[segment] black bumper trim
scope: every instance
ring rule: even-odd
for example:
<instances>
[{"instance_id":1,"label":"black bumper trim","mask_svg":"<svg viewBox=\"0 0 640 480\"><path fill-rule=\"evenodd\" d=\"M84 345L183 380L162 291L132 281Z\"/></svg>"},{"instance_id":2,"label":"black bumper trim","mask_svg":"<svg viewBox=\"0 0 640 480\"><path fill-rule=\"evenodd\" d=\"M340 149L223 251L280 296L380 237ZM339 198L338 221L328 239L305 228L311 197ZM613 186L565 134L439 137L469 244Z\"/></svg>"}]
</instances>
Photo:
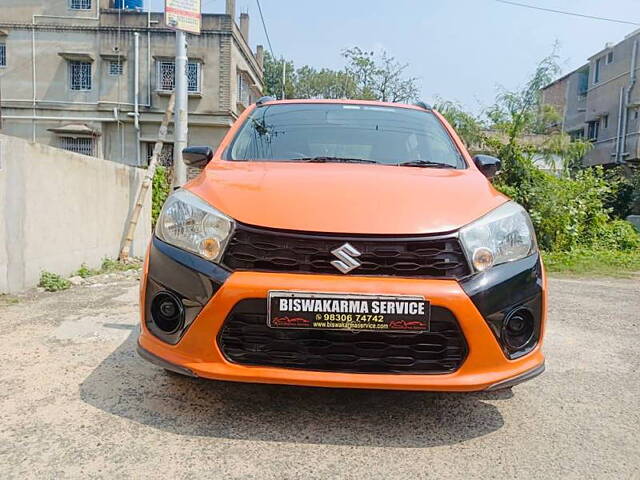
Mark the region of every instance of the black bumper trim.
<instances>
[{"instance_id":1,"label":"black bumper trim","mask_svg":"<svg viewBox=\"0 0 640 480\"><path fill-rule=\"evenodd\" d=\"M463 289L475 305L481 314L485 317L537 296L542 290L542 270L539 253L535 253L523 259L499 265L480 273L460 282Z\"/></svg>"},{"instance_id":2,"label":"black bumper trim","mask_svg":"<svg viewBox=\"0 0 640 480\"><path fill-rule=\"evenodd\" d=\"M216 264L164 242L154 235L152 240L153 248L162 253L176 262L189 269L202 274L209 278L213 281L220 284L224 283L231 274L228 270Z\"/></svg>"},{"instance_id":3,"label":"black bumper trim","mask_svg":"<svg viewBox=\"0 0 640 480\"><path fill-rule=\"evenodd\" d=\"M498 265L484 272L478 273L459 283L487 323L507 358L512 359L519 358L531 352L538 343L541 332L541 321L544 314L543 309L543 272L539 253L535 253L527 257L516 261ZM529 342L520 349L514 350L508 347L502 338L504 321L516 308L525 308L533 315L534 323L534 335Z\"/></svg>"},{"instance_id":4,"label":"black bumper trim","mask_svg":"<svg viewBox=\"0 0 640 480\"><path fill-rule=\"evenodd\" d=\"M196 378L198 377L194 372L184 367L179 366L169 362L157 356L146 350L138 343L137 348L137 352L140 357L149 362L164 369L172 371L179 374Z\"/></svg>"},{"instance_id":5,"label":"black bumper trim","mask_svg":"<svg viewBox=\"0 0 640 480\"><path fill-rule=\"evenodd\" d=\"M532 379L542 374L545 370L545 363L543 363L537 367L515 377L492 385L485 389L485 391L495 391L512 387L519 384Z\"/></svg>"},{"instance_id":6,"label":"black bumper trim","mask_svg":"<svg viewBox=\"0 0 640 480\"><path fill-rule=\"evenodd\" d=\"M227 270L215 264L190 253L170 245L154 236L150 249L147 281L145 287L145 321L150 332L159 339L170 344L177 344L204 307L218 291L230 274ZM153 320L151 309L153 298L163 292L168 292L179 298L185 311L182 328L173 333L168 333L160 329Z\"/></svg>"}]
</instances>

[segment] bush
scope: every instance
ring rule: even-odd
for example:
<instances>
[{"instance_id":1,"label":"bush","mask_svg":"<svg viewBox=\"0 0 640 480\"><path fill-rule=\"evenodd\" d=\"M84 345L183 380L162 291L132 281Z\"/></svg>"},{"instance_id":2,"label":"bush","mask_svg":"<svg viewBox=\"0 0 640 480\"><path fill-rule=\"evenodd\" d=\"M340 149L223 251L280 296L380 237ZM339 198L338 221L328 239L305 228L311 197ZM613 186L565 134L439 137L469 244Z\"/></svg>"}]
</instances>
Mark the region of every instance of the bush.
<instances>
[{"instance_id":1,"label":"bush","mask_svg":"<svg viewBox=\"0 0 640 480\"><path fill-rule=\"evenodd\" d=\"M152 190L152 228L154 228L165 201L169 194L171 189L171 183L169 169L166 167L158 165L153 179Z\"/></svg>"},{"instance_id":2,"label":"bush","mask_svg":"<svg viewBox=\"0 0 640 480\"><path fill-rule=\"evenodd\" d=\"M602 231L602 235L596 244L600 247L613 249L630 250L636 250L640 249L640 236L633 225L631 223L624 220L615 220L608 223Z\"/></svg>"},{"instance_id":3,"label":"bush","mask_svg":"<svg viewBox=\"0 0 640 480\"><path fill-rule=\"evenodd\" d=\"M82 278L87 278L93 275L96 275L97 273L95 270L91 269L84 263L83 263L80 268L76 273L75 275L79 276Z\"/></svg>"},{"instance_id":4,"label":"bush","mask_svg":"<svg viewBox=\"0 0 640 480\"><path fill-rule=\"evenodd\" d=\"M137 261L133 261L123 262L105 257L102 263L101 268L96 274L110 273L127 271L130 270L134 270L140 268L140 263Z\"/></svg>"},{"instance_id":5,"label":"bush","mask_svg":"<svg viewBox=\"0 0 640 480\"><path fill-rule=\"evenodd\" d=\"M611 208L605 204L612 197L613 188L607 181L601 166L577 172L573 178L560 178L540 170L532 163L530 151L517 145L499 145L497 152L503 159L503 170L495 184L498 189L525 207L529 212L533 222L541 249L548 251L568 251L580 247L629 250L640 247L640 238L629 223L621 220L612 221L610 217Z\"/></svg>"},{"instance_id":6,"label":"bush","mask_svg":"<svg viewBox=\"0 0 640 480\"><path fill-rule=\"evenodd\" d=\"M38 286L44 288L46 291L53 292L64 290L70 288L71 284L68 280L56 274L44 271L43 270Z\"/></svg>"},{"instance_id":7,"label":"bush","mask_svg":"<svg viewBox=\"0 0 640 480\"><path fill-rule=\"evenodd\" d=\"M631 171L627 168L620 166L612 168L605 171L605 177L611 188L611 195L605 199L605 206L610 209L612 217L624 219L632 213L632 209L636 186L634 184L634 177Z\"/></svg>"},{"instance_id":8,"label":"bush","mask_svg":"<svg viewBox=\"0 0 640 480\"><path fill-rule=\"evenodd\" d=\"M630 214L640 215L640 169L636 169L631 177L630 181L632 188Z\"/></svg>"}]
</instances>

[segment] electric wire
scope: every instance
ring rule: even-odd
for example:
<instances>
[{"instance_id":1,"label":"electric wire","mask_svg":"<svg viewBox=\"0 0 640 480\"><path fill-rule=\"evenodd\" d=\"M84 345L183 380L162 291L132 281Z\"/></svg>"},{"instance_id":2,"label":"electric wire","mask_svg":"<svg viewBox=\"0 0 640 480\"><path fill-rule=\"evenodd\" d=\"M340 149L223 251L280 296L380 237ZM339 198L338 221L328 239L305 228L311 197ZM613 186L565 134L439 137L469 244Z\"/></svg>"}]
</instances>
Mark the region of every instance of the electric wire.
<instances>
[{"instance_id":1,"label":"electric wire","mask_svg":"<svg viewBox=\"0 0 640 480\"><path fill-rule=\"evenodd\" d=\"M270 52L272 56L272 58L276 58L274 54L272 46L263 14L260 2L260 0L256 0L264 31L269 47Z\"/></svg>"},{"instance_id":2,"label":"electric wire","mask_svg":"<svg viewBox=\"0 0 640 480\"><path fill-rule=\"evenodd\" d=\"M543 11L565 15L573 16L590 19L597 20L612 22L616 23L627 24L636 26L640 26L640 23L616 19L597 16L583 14L553 9L532 5L516 2L509 0L495 0L496 2L520 7Z\"/></svg>"}]
</instances>

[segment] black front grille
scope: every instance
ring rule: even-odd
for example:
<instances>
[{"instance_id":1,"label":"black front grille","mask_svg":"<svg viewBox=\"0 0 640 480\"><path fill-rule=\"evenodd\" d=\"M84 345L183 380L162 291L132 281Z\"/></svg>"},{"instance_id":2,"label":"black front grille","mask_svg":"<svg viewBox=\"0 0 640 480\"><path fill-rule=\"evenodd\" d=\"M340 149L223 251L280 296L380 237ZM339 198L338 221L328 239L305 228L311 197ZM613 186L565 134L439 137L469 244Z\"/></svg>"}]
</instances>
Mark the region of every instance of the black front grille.
<instances>
[{"instance_id":1,"label":"black front grille","mask_svg":"<svg viewBox=\"0 0 640 480\"><path fill-rule=\"evenodd\" d=\"M445 278L463 278L469 274L469 267L457 237L411 237L391 238L387 236L370 237L283 232L238 225L225 253L223 260L224 265L232 270L338 274L338 270L330 263L337 258L330 252L348 242L362 254L356 259L363 264L349 273L354 275Z\"/></svg>"},{"instance_id":2,"label":"black front grille","mask_svg":"<svg viewBox=\"0 0 640 480\"><path fill-rule=\"evenodd\" d=\"M265 299L247 299L237 303L226 319L217 341L225 358L234 363L246 365L279 367L320 371L366 373L445 374L457 370L466 357L467 347L464 337L454 316L449 310L441 307L431 307L431 331L421 333L351 332L347 331L278 329L267 327L267 305Z\"/></svg>"}]
</instances>

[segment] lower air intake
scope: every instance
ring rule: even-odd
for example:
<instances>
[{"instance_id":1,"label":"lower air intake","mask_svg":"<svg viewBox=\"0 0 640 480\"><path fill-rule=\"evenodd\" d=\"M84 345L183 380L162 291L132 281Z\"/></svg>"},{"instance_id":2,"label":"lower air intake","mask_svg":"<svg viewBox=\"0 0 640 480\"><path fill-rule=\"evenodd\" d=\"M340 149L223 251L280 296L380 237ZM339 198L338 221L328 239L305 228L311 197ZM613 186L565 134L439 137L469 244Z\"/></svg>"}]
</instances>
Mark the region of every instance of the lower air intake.
<instances>
[{"instance_id":1,"label":"lower air intake","mask_svg":"<svg viewBox=\"0 0 640 480\"><path fill-rule=\"evenodd\" d=\"M417 334L404 333L331 331L327 330L300 330L271 328L267 326L267 307L265 299L247 299L237 303L226 319L218 339L219 346L225 358L231 362L244 365L267 366L319 371L362 373L444 374L453 372L459 368L467 355L467 346L457 321L450 311L441 307L431 307L431 331Z\"/></svg>"}]
</instances>

